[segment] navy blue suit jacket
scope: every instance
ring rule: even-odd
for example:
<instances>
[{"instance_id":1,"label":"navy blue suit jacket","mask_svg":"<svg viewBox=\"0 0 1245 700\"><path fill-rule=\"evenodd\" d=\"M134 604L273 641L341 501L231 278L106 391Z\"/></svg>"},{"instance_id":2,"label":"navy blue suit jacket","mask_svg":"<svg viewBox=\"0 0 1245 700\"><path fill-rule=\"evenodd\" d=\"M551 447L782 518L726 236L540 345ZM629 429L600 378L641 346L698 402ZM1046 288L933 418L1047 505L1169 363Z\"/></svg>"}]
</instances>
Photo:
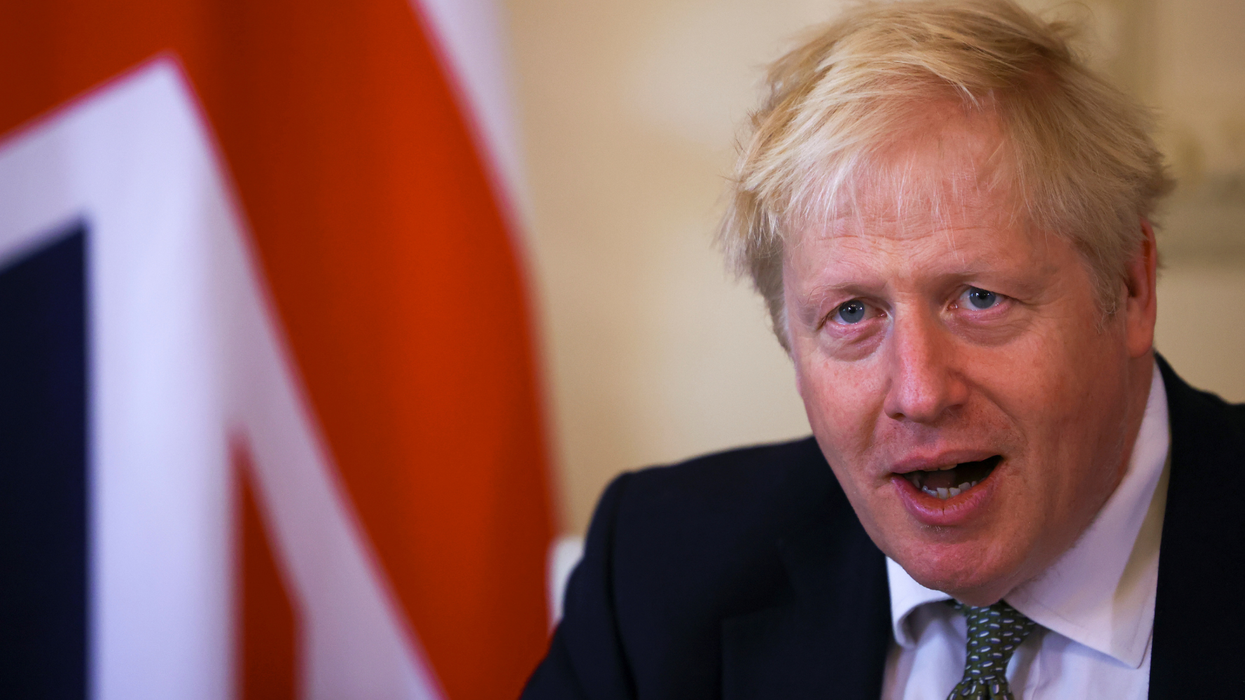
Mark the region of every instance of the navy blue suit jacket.
<instances>
[{"instance_id":1,"label":"navy blue suit jacket","mask_svg":"<svg viewBox=\"0 0 1245 700\"><path fill-rule=\"evenodd\" d=\"M589 532L584 558L569 581L564 614L547 654L522 693L524 700L724 699L878 699L886 655L891 639L888 586L884 558L863 529L812 438L796 442L738 450L618 477L603 494ZM1160 359L1168 396L1172 436L1172 463L1162 538L1151 669L1150 698L1245 697L1245 506L1242 501L1245 466L1245 409L1189 387Z\"/></svg>"}]
</instances>

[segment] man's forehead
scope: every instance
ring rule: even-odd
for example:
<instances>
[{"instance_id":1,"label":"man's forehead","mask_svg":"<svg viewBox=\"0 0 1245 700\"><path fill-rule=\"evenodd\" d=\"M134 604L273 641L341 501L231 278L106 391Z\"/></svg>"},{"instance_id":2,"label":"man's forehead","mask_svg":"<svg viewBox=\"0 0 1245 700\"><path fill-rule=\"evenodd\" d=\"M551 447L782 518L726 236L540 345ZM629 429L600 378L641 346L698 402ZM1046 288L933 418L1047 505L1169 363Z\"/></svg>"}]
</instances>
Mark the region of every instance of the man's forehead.
<instances>
[{"instance_id":1,"label":"man's forehead","mask_svg":"<svg viewBox=\"0 0 1245 700\"><path fill-rule=\"evenodd\" d=\"M862 234L881 225L908 224L916 230L969 217L988 217L982 225L1017 224L1024 209L1023 198L1016 190L1011 152L996 121L990 114L966 114L961 110L932 116L928 129L917 124L897 134L891 142L861 155L836 189L812 188L807 201L794 204L786 229L795 232L815 231L827 235Z\"/></svg>"}]
</instances>

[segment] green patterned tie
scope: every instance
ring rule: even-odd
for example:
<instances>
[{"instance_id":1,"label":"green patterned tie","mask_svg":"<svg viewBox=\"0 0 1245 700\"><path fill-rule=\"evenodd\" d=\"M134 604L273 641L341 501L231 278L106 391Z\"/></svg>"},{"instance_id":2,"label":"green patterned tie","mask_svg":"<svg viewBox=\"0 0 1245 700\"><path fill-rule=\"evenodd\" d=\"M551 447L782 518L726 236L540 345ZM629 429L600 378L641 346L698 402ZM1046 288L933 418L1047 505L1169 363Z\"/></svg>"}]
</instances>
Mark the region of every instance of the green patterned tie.
<instances>
[{"instance_id":1,"label":"green patterned tie","mask_svg":"<svg viewBox=\"0 0 1245 700\"><path fill-rule=\"evenodd\" d=\"M963 678L948 696L948 700L1014 700L1005 674L1009 662L1015 650L1037 625L1003 601L987 607L970 607L954 601L953 607L966 615L968 632L967 657Z\"/></svg>"}]
</instances>

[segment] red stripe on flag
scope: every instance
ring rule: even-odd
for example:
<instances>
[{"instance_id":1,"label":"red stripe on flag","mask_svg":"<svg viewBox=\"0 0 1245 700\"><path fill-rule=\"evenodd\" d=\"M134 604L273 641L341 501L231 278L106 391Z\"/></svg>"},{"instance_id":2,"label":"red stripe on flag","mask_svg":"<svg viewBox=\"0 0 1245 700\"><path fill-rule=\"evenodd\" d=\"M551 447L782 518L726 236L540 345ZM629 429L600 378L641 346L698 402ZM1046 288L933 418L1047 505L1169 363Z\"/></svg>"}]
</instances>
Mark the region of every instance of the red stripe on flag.
<instances>
[{"instance_id":1,"label":"red stripe on flag","mask_svg":"<svg viewBox=\"0 0 1245 700\"><path fill-rule=\"evenodd\" d=\"M405 0L348 3L296 0L50 0L36 3L5 3L0 14L0 132L7 131L162 50L178 54L205 107L235 181L302 378L351 500L405 613L451 699L513 697L546 644L544 558L553 530L525 288L497 204L434 54Z\"/></svg>"},{"instance_id":2,"label":"red stripe on flag","mask_svg":"<svg viewBox=\"0 0 1245 700\"><path fill-rule=\"evenodd\" d=\"M237 691L235 695L240 700L295 700L300 668L296 660L297 638L296 616L280 566L274 557L267 529L255 495L254 478L249 458L240 450L235 450L233 458L238 487L238 551L242 584L237 602L239 626L236 669Z\"/></svg>"}]
</instances>

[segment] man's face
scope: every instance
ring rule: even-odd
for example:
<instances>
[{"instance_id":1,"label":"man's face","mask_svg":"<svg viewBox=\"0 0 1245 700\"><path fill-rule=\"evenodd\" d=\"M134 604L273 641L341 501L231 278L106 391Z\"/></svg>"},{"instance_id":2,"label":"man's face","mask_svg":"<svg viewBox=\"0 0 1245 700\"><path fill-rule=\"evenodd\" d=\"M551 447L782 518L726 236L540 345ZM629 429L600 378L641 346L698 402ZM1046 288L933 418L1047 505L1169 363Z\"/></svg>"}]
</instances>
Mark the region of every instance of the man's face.
<instances>
[{"instance_id":1,"label":"man's face","mask_svg":"<svg viewBox=\"0 0 1245 700\"><path fill-rule=\"evenodd\" d=\"M952 116L939 126L898 142L882 175L860 186L851 211L838 219L798 228L784 255L784 283L789 335L799 388L817 441L871 538L918 581L972 604L990 604L1053 563L1086 528L1121 479L1148 395L1153 314L1153 255L1129 268L1147 281L1122 283L1122 311L1104 320L1085 261L1064 237L1029 230L1007 193L981 185L986 157L1001 142L989 120Z\"/></svg>"}]
</instances>

